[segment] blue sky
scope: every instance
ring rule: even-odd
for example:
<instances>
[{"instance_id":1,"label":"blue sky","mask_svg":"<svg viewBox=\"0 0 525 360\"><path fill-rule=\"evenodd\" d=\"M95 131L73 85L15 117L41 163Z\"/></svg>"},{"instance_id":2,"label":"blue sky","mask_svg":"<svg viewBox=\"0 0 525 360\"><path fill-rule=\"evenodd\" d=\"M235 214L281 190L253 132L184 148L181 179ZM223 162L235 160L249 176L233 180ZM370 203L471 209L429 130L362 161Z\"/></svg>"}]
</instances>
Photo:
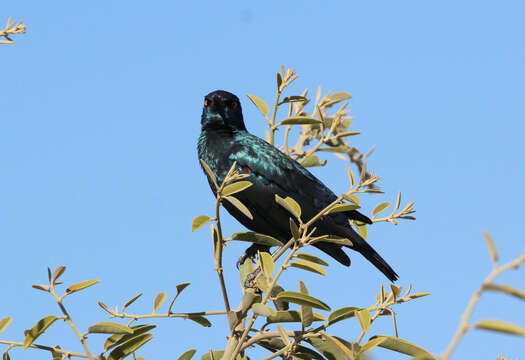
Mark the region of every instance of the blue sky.
<instances>
[{"instance_id":1,"label":"blue sky","mask_svg":"<svg viewBox=\"0 0 525 360\"><path fill-rule=\"evenodd\" d=\"M351 140L364 151L377 146L368 166L379 174L386 195L362 197L367 214L379 201L393 201L398 190L406 201L416 201L417 221L398 225L378 224L369 229L369 240L399 273L401 285L413 284L415 291L430 291L432 296L397 307L400 336L437 353L443 351L453 335L469 298L492 268L480 230L486 227L495 239L503 263L525 251L522 229L524 129L525 47L523 15L525 6L519 1L364 2L348 1L287 3L211 2L63 2L17 1L1 5L2 22L9 16L25 21L29 33L14 37L17 44L0 46L3 93L0 100L0 236L3 242L1 316L13 316L14 322L0 338L16 340L42 316L59 312L51 298L30 285L47 281L46 266L66 265L65 284L97 277L103 281L83 294L72 295L66 304L81 328L107 318L95 302L100 300L109 305L121 304L141 291L144 298L134 306L135 312L150 312L154 295L161 290L174 296L176 283L193 282L177 303L175 311L219 310L222 301L211 260L211 243L207 230L191 233L191 220L196 216L213 212L213 197L197 163L196 147L203 96L214 89L225 89L240 95L248 129L262 137L265 123L244 95L252 92L269 102L273 99L275 75L282 63L301 74L289 94L321 86L328 91L350 91L354 126L363 133ZM311 292L334 307L370 305L385 278L356 253L350 270L331 262L328 279L296 271L285 275L284 286L296 290L298 278L304 280ZM140 353L148 359L175 357L191 347L204 351L224 347L226 322L212 317L214 327L206 328L176 319L158 321L154 339ZM453 357L495 359L497 355L525 358L524 338L473 331L463 339ZM525 326L525 303L499 294L485 294L472 319L497 318ZM337 193L347 190L347 180L341 161L328 155L329 165L313 172ZM66 324L56 324L37 342L81 350ZM225 269L233 304L241 298L234 263L244 247L237 245L226 248ZM335 334L355 340L360 328L354 320L334 327ZM525 289L523 270L502 275L498 282ZM380 319L370 334L392 334L390 319ZM402 359L407 357L379 349L370 353L375 359ZM42 353L13 349L12 358L38 359ZM226 234L243 229L232 218L224 216ZM94 349L101 343L102 336L89 337Z\"/></svg>"}]
</instances>

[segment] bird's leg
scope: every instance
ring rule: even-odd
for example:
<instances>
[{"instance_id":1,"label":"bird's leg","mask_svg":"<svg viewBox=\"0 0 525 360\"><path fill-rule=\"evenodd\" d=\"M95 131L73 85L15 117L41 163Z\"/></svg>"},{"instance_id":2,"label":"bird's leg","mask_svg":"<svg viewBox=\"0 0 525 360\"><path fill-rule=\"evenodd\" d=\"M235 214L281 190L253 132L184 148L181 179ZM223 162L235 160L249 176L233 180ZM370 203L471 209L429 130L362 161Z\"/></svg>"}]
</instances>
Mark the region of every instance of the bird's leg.
<instances>
[{"instance_id":1,"label":"bird's leg","mask_svg":"<svg viewBox=\"0 0 525 360\"><path fill-rule=\"evenodd\" d=\"M252 244L239 259L237 262L237 267L244 263L245 260L249 258L253 261L259 252L269 252L269 247L264 245ZM252 273L248 274L245 280L244 285L245 288L251 288L255 287L255 281L257 277L261 271L261 267L257 265L257 267Z\"/></svg>"}]
</instances>

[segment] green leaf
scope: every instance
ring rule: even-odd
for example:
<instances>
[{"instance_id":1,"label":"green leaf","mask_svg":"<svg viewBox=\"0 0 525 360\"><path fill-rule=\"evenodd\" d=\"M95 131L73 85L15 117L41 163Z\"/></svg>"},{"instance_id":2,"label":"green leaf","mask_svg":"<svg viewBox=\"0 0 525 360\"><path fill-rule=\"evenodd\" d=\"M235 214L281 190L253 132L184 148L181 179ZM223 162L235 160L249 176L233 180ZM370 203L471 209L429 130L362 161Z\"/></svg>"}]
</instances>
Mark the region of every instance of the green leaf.
<instances>
[{"instance_id":1,"label":"green leaf","mask_svg":"<svg viewBox=\"0 0 525 360\"><path fill-rule=\"evenodd\" d=\"M284 291L279 293L277 297L278 300L281 300L294 303L301 305L305 305L324 310L330 311L330 307L325 303L320 300L308 295L303 294L299 292L289 291Z\"/></svg>"},{"instance_id":2,"label":"green leaf","mask_svg":"<svg viewBox=\"0 0 525 360\"><path fill-rule=\"evenodd\" d=\"M336 345L349 359L353 359L354 357L352 351L336 337L328 334L323 334L323 335Z\"/></svg>"},{"instance_id":3,"label":"green leaf","mask_svg":"<svg viewBox=\"0 0 525 360\"><path fill-rule=\"evenodd\" d=\"M267 292L270 290L270 281L263 273L256 278L256 282L257 286L261 291L266 293Z\"/></svg>"},{"instance_id":4,"label":"green leaf","mask_svg":"<svg viewBox=\"0 0 525 360\"><path fill-rule=\"evenodd\" d=\"M487 244L492 261L496 263L498 260L498 253L494 242L490 234L485 230L483 230L483 235L487 243Z\"/></svg>"},{"instance_id":5,"label":"green leaf","mask_svg":"<svg viewBox=\"0 0 525 360\"><path fill-rule=\"evenodd\" d=\"M77 283L70 286L66 289L66 292L69 294L80 291L97 283L101 281L97 279L91 279L93 280L89 280Z\"/></svg>"},{"instance_id":6,"label":"green leaf","mask_svg":"<svg viewBox=\"0 0 525 360\"><path fill-rule=\"evenodd\" d=\"M297 225L293 219L291 218L289 218L290 228L290 230L294 239L299 240L300 236L299 231L299 229Z\"/></svg>"},{"instance_id":7,"label":"green leaf","mask_svg":"<svg viewBox=\"0 0 525 360\"><path fill-rule=\"evenodd\" d=\"M326 359L333 360L348 360L348 357L346 357L344 352L332 341L323 335L316 337L311 337L307 339L308 344L309 343L316 349L324 355ZM349 358L353 360L353 357Z\"/></svg>"},{"instance_id":8,"label":"green leaf","mask_svg":"<svg viewBox=\"0 0 525 360\"><path fill-rule=\"evenodd\" d=\"M246 95L265 117L267 117L269 113L269 108L265 101L261 99L255 95L249 94Z\"/></svg>"},{"instance_id":9,"label":"green leaf","mask_svg":"<svg viewBox=\"0 0 525 360\"><path fill-rule=\"evenodd\" d=\"M343 212L355 210L360 208L360 206L356 204L337 204L328 212L329 214L332 213Z\"/></svg>"},{"instance_id":10,"label":"green leaf","mask_svg":"<svg viewBox=\"0 0 525 360\"><path fill-rule=\"evenodd\" d=\"M196 350L194 348L183 353L177 360L191 360L194 355L196 352Z\"/></svg>"},{"instance_id":11,"label":"green leaf","mask_svg":"<svg viewBox=\"0 0 525 360\"><path fill-rule=\"evenodd\" d=\"M59 277L65 272L66 268L65 266L58 266L54 271L51 279L51 283L54 284L55 284Z\"/></svg>"},{"instance_id":12,"label":"green leaf","mask_svg":"<svg viewBox=\"0 0 525 360\"><path fill-rule=\"evenodd\" d=\"M153 334L142 334L132 338L114 349L109 355L107 359L110 360L118 360L122 359L137 350L146 343L153 338Z\"/></svg>"},{"instance_id":13,"label":"green leaf","mask_svg":"<svg viewBox=\"0 0 525 360\"><path fill-rule=\"evenodd\" d=\"M490 284L485 284L483 287L484 290L502 292L520 299L525 300L525 292L522 291L513 287L506 285L500 285L489 283Z\"/></svg>"},{"instance_id":14,"label":"green leaf","mask_svg":"<svg viewBox=\"0 0 525 360\"><path fill-rule=\"evenodd\" d=\"M127 326L123 325L119 323L111 322L99 322L89 327L88 330L89 333L95 333L118 334L132 334L133 330Z\"/></svg>"},{"instance_id":15,"label":"green leaf","mask_svg":"<svg viewBox=\"0 0 525 360\"><path fill-rule=\"evenodd\" d=\"M240 276L241 284L244 288L244 284L246 280L246 277L254 271L254 268L252 260L248 257L240 266L239 270Z\"/></svg>"},{"instance_id":16,"label":"green leaf","mask_svg":"<svg viewBox=\"0 0 525 360\"><path fill-rule=\"evenodd\" d=\"M57 317L53 315L49 315L42 319L37 322L30 330L26 332L26 335L23 344L23 350L27 349L30 345L54 323L57 319ZM57 276L52 278L56 280ZM65 271L65 266L64 269ZM63 269L62 272L63 274Z\"/></svg>"},{"instance_id":17,"label":"green leaf","mask_svg":"<svg viewBox=\"0 0 525 360\"><path fill-rule=\"evenodd\" d=\"M220 350L218 351L211 351L205 354L201 357L201 360L218 360L222 359L224 352L224 350Z\"/></svg>"},{"instance_id":18,"label":"green leaf","mask_svg":"<svg viewBox=\"0 0 525 360\"><path fill-rule=\"evenodd\" d=\"M278 195L276 193L275 197L275 201L289 212L296 218L299 219L301 216L301 209L299 205L295 200L290 197L282 198Z\"/></svg>"},{"instance_id":19,"label":"green leaf","mask_svg":"<svg viewBox=\"0 0 525 360\"><path fill-rule=\"evenodd\" d=\"M314 154L313 154L306 157L301 161L301 165L306 168L311 167L317 167L326 165L327 161L326 160L320 161L318 156Z\"/></svg>"},{"instance_id":20,"label":"green leaf","mask_svg":"<svg viewBox=\"0 0 525 360\"><path fill-rule=\"evenodd\" d=\"M253 216L249 210L241 201L236 198L232 196L226 196L222 198L226 200L229 202L235 207L242 213L251 220L253 220Z\"/></svg>"},{"instance_id":21,"label":"green leaf","mask_svg":"<svg viewBox=\"0 0 525 360\"><path fill-rule=\"evenodd\" d=\"M267 278L271 278L272 275L274 271L275 265L272 256L267 252L261 252L259 253L261 264L262 270L264 274Z\"/></svg>"},{"instance_id":22,"label":"green leaf","mask_svg":"<svg viewBox=\"0 0 525 360\"><path fill-rule=\"evenodd\" d=\"M390 336L384 335L377 335L369 339L372 340L382 338L385 340L377 346L384 348L401 353L412 356L425 355L431 358L434 358L431 353L420 347L419 346L397 337Z\"/></svg>"},{"instance_id":23,"label":"green leaf","mask_svg":"<svg viewBox=\"0 0 525 360\"><path fill-rule=\"evenodd\" d=\"M372 212L372 216L373 218L377 216L380 213L385 210L392 205L388 202L382 202L376 206Z\"/></svg>"},{"instance_id":24,"label":"green leaf","mask_svg":"<svg viewBox=\"0 0 525 360\"><path fill-rule=\"evenodd\" d=\"M254 303L251 308L251 309L255 314L260 315L265 317L269 317L276 313L276 312L267 306L260 303Z\"/></svg>"},{"instance_id":25,"label":"green leaf","mask_svg":"<svg viewBox=\"0 0 525 360\"><path fill-rule=\"evenodd\" d=\"M208 176L212 181L216 189L218 189L219 188L216 177L211 169L207 163L202 159L200 159L201 164L204 170Z\"/></svg>"},{"instance_id":26,"label":"green leaf","mask_svg":"<svg viewBox=\"0 0 525 360\"><path fill-rule=\"evenodd\" d=\"M231 240L249 242L262 245L269 246L281 246L282 244L280 241L270 236L253 232L237 232L231 235Z\"/></svg>"},{"instance_id":27,"label":"green leaf","mask_svg":"<svg viewBox=\"0 0 525 360\"><path fill-rule=\"evenodd\" d=\"M301 318L302 324L305 328L310 327L313 321L313 316L312 307L305 305L300 305ZM308 291L304 283L300 280L299 281L299 285L300 291L302 294L309 295Z\"/></svg>"},{"instance_id":28,"label":"green leaf","mask_svg":"<svg viewBox=\"0 0 525 360\"><path fill-rule=\"evenodd\" d=\"M307 253L299 252L295 254L295 257L312 262L318 264L326 266L330 265L323 260L317 257Z\"/></svg>"},{"instance_id":29,"label":"green leaf","mask_svg":"<svg viewBox=\"0 0 525 360\"><path fill-rule=\"evenodd\" d=\"M380 338L377 338L370 340L366 343L361 346L360 353L363 354L371 350L379 345L385 341L387 339L383 338L379 337Z\"/></svg>"},{"instance_id":30,"label":"green leaf","mask_svg":"<svg viewBox=\"0 0 525 360\"><path fill-rule=\"evenodd\" d=\"M313 124L320 124L321 120L316 118L304 116L293 116L285 119L281 122L284 125L294 125Z\"/></svg>"},{"instance_id":31,"label":"green leaf","mask_svg":"<svg viewBox=\"0 0 525 360\"><path fill-rule=\"evenodd\" d=\"M290 266L298 268L312 272L323 275L327 274L325 269L316 264L306 260L297 260L291 263Z\"/></svg>"},{"instance_id":32,"label":"green leaf","mask_svg":"<svg viewBox=\"0 0 525 360\"><path fill-rule=\"evenodd\" d=\"M228 196L242 191L253 185L254 184L250 181L239 181L228 185L223 188L222 195L224 196Z\"/></svg>"},{"instance_id":33,"label":"green leaf","mask_svg":"<svg viewBox=\"0 0 525 360\"><path fill-rule=\"evenodd\" d=\"M367 309L362 309L358 311L357 310L356 315L357 317L361 326L362 330L366 333L370 330L371 320L370 311Z\"/></svg>"},{"instance_id":34,"label":"green leaf","mask_svg":"<svg viewBox=\"0 0 525 360\"><path fill-rule=\"evenodd\" d=\"M487 320L482 320L478 322L475 326L475 328L510 334L515 335L525 336L525 328L506 322L498 320L486 319Z\"/></svg>"},{"instance_id":35,"label":"green leaf","mask_svg":"<svg viewBox=\"0 0 525 360\"><path fill-rule=\"evenodd\" d=\"M188 282L185 282L187 283L183 283L176 285L176 288L177 292L176 297L187 287L192 283Z\"/></svg>"},{"instance_id":36,"label":"green leaf","mask_svg":"<svg viewBox=\"0 0 525 360\"><path fill-rule=\"evenodd\" d=\"M273 300L274 305L277 310L287 310L289 309L289 305L288 303L283 301ZM271 297L274 298L281 292L285 290L280 286L281 285L275 284L271 291Z\"/></svg>"},{"instance_id":37,"label":"green leaf","mask_svg":"<svg viewBox=\"0 0 525 360\"><path fill-rule=\"evenodd\" d=\"M328 320L328 324L331 325L337 322L356 316L356 312L360 310L360 308L354 307L344 307L334 311L329 315Z\"/></svg>"},{"instance_id":38,"label":"green leaf","mask_svg":"<svg viewBox=\"0 0 525 360\"><path fill-rule=\"evenodd\" d=\"M131 299L127 301L124 305L122 309L122 311L123 313L125 309L133 303L144 294L141 293L137 295Z\"/></svg>"},{"instance_id":39,"label":"green leaf","mask_svg":"<svg viewBox=\"0 0 525 360\"><path fill-rule=\"evenodd\" d=\"M165 301L167 297L167 294L162 292L161 292L157 294L154 300L154 304L153 313L156 313L158 309L162 306Z\"/></svg>"},{"instance_id":40,"label":"green leaf","mask_svg":"<svg viewBox=\"0 0 525 360\"><path fill-rule=\"evenodd\" d=\"M47 292L51 291L50 290L50 286L46 285L38 284L33 284L32 286L33 288Z\"/></svg>"},{"instance_id":41,"label":"green leaf","mask_svg":"<svg viewBox=\"0 0 525 360\"><path fill-rule=\"evenodd\" d=\"M349 247L353 247L353 243L348 239L344 238L332 237L330 237L323 240L321 241L325 242L332 243L340 245Z\"/></svg>"},{"instance_id":42,"label":"green leaf","mask_svg":"<svg viewBox=\"0 0 525 360\"><path fill-rule=\"evenodd\" d=\"M361 236L366 240L367 236L367 227L365 223L356 223L356 227Z\"/></svg>"},{"instance_id":43,"label":"green leaf","mask_svg":"<svg viewBox=\"0 0 525 360\"><path fill-rule=\"evenodd\" d=\"M277 74L277 90L280 90L281 88L282 82L283 80L282 81L282 76L278 71Z\"/></svg>"},{"instance_id":44,"label":"green leaf","mask_svg":"<svg viewBox=\"0 0 525 360\"><path fill-rule=\"evenodd\" d=\"M285 103L296 102L307 102L308 100L306 97L302 96L287 96L289 97L285 97L280 104L280 105Z\"/></svg>"},{"instance_id":45,"label":"green leaf","mask_svg":"<svg viewBox=\"0 0 525 360\"><path fill-rule=\"evenodd\" d=\"M361 132L359 131L349 131L347 132L336 133L338 134L336 135L340 138L344 137L353 136L361 134Z\"/></svg>"},{"instance_id":46,"label":"green leaf","mask_svg":"<svg viewBox=\"0 0 525 360\"><path fill-rule=\"evenodd\" d=\"M352 95L346 92L336 92L328 97L328 100L323 104L325 107L329 107L340 102L351 98L353 96Z\"/></svg>"},{"instance_id":47,"label":"green leaf","mask_svg":"<svg viewBox=\"0 0 525 360\"><path fill-rule=\"evenodd\" d=\"M299 311L293 310L283 311L285 310L279 310L267 318L267 324L275 323L296 322L301 322L301 315ZM325 317L320 314L314 312L312 321L316 322L325 320Z\"/></svg>"},{"instance_id":48,"label":"green leaf","mask_svg":"<svg viewBox=\"0 0 525 360\"><path fill-rule=\"evenodd\" d=\"M352 202L358 205L360 204L360 199L356 196L352 194L344 194L342 195L345 200Z\"/></svg>"},{"instance_id":49,"label":"green leaf","mask_svg":"<svg viewBox=\"0 0 525 360\"><path fill-rule=\"evenodd\" d=\"M197 230L203 226L211 221L211 218L208 216L204 215L200 215L192 220L192 232L196 231Z\"/></svg>"},{"instance_id":50,"label":"green leaf","mask_svg":"<svg viewBox=\"0 0 525 360\"><path fill-rule=\"evenodd\" d=\"M321 355L315 351L311 349L304 346L298 345L296 345L294 354L295 358L302 360L313 360L311 359L320 360L325 360L325 358Z\"/></svg>"},{"instance_id":51,"label":"green leaf","mask_svg":"<svg viewBox=\"0 0 525 360\"><path fill-rule=\"evenodd\" d=\"M396 299L401 293L402 287L401 285L397 286L392 284L390 286L392 291L394 295L394 299Z\"/></svg>"},{"instance_id":52,"label":"green leaf","mask_svg":"<svg viewBox=\"0 0 525 360\"><path fill-rule=\"evenodd\" d=\"M212 325L210 321L206 318L204 316L196 315L190 315L186 318L193 321L205 327L211 327Z\"/></svg>"},{"instance_id":53,"label":"green leaf","mask_svg":"<svg viewBox=\"0 0 525 360\"><path fill-rule=\"evenodd\" d=\"M157 327L154 325L137 325L130 328L133 330L133 334L113 334L107 338L104 344L104 352L129 340L132 338L147 332Z\"/></svg>"},{"instance_id":54,"label":"green leaf","mask_svg":"<svg viewBox=\"0 0 525 360\"><path fill-rule=\"evenodd\" d=\"M0 333L4 332L8 327L11 323L12 322L12 318L10 317L5 317L0 320Z\"/></svg>"}]
</instances>

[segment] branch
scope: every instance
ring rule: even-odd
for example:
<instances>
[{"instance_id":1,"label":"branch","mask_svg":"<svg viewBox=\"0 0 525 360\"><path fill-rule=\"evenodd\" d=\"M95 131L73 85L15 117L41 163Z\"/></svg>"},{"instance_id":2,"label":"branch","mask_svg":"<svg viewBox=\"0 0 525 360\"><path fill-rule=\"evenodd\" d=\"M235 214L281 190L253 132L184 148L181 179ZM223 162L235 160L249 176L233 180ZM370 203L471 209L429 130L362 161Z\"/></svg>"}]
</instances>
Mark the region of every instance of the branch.
<instances>
[{"instance_id":1,"label":"branch","mask_svg":"<svg viewBox=\"0 0 525 360\"><path fill-rule=\"evenodd\" d=\"M16 21L12 21L12 17L9 17L6 26L3 30L0 30L0 37L3 37L7 40L0 40L0 44L11 44L15 42L9 37L9 35L16 34L24 34L26 30L26 26L22 24L22 21L16 23Z\"/></svg>"}]
</instances>

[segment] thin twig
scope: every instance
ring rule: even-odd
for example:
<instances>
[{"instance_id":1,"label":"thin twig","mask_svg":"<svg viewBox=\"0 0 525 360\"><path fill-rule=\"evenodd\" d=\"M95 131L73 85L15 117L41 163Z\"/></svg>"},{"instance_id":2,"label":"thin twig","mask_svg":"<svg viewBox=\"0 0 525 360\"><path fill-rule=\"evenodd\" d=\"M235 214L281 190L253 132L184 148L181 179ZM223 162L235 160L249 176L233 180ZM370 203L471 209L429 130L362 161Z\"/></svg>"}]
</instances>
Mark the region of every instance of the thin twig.
<instances>
[{"instance_id":1,"label":"thin twig","mask_svg":"<svg viewBox=\"0 0 525 360\"><path fill-rule=\"evenodd\" d=\"M90 358L88 355L81 353L66 350L58 348L51 347L37 344L32 344L28 347L59 353L62 354L68 357L72 356L84 358ZM2 340L0 340L0 344L7 344L11 346L9 347L23 347L24 344L19 342L14 342ZM95 359L99 359L99 357L90 357Z\"/></svg>"}]
</instances>

